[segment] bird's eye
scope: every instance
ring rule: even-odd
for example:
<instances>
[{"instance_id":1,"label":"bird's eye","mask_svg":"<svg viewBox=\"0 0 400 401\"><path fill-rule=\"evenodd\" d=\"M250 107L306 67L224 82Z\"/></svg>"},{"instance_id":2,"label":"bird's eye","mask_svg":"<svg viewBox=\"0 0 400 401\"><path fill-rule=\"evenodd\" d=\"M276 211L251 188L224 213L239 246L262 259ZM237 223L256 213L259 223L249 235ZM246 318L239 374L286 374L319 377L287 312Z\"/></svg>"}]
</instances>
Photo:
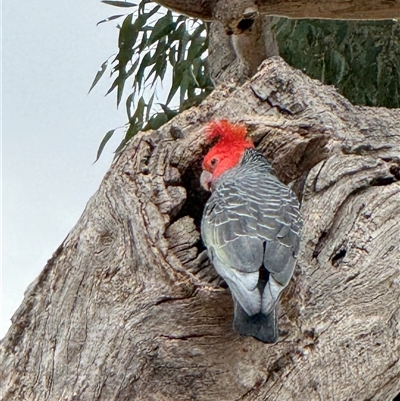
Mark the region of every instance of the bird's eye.
<instances>
[{"instance_id":1,"label":"bird's eye","mask_svg":"<svg viewBox=\"0 0 400 401\"><path fill-rule=\"evenodd\" d=\"M214 166L212 167L216 166L217 162L218 162L217 158L212 158L210 162L211 166Z\"/></svg>"}]
</instances>

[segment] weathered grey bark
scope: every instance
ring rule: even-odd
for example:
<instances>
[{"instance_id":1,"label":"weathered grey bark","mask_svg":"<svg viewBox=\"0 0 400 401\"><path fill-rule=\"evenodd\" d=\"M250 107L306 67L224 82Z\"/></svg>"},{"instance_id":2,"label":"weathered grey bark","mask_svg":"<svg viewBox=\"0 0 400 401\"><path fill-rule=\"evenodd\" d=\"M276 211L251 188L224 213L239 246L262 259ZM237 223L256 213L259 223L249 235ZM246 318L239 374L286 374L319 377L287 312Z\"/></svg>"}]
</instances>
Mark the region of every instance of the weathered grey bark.
<instances>
[{"instance_id":1,"label":"weathered grey bark","mask_svg":"<svg viewBox=\"0 0 400 401\"><path fill-rule=\"evenodd\" d=\"M278 57L265 62L262 69L242 87L226 85L217 89L202 105L184 112L157 131L138 134L112 166L75 227L28 290L1 347L1 389L4 400L364 400L391 400L400 389L400 111L353 106L334 90L289 67ZM231 296L209 265L199 241L198 224L206 195L199 187L200 162L207 147L202 131L203 124L218 117L246 123L259 148L272 162L280 178L286 182L294 181L294 188L301 198L305 223L298 266L293 279L282 300L280 319L281 335L277 344L269 345L233 333Z\"/></svg>"},{"instance_id":2,"label":"weathered grey bark","mask_svg":"<svg viewBox=\"0 0 400 401\"><path fill-rule=\"evenodd\" d=\"M249 8L257 8L260 13L267 15L272 15L283 16L293 18L311 18L376 20L398 18L400 15L400 4L399 0L312 0L199 0L157 0L158 3L179 13L204 20L235 21L239 21L242 17L244 11Z\"/></svg>"},{"instance_id":3,"label":"weathered grey bark","mask_svg":"<svg viewBox=\"0 0 400 401\"><path fill-rule=\"evenodd\" d=\"M256 15L251 26L247 29L239 34L231 35L227 34L222 24L218 22L213 22L210 24L208 61L211 79L215 85L230 81L237 83L242 83L255 74L262 61L269 57L275 56L279 55L279 48L276 42L272 27L275 26L279 18Z\"/></svg>"}]
</instances>

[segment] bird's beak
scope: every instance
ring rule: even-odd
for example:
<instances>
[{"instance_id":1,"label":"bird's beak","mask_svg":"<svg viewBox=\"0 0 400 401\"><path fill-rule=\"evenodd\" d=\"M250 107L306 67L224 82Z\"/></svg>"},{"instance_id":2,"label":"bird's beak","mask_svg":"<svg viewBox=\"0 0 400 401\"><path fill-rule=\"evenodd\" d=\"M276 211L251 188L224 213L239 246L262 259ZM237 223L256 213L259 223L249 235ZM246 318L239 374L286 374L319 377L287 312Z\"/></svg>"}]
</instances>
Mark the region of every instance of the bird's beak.
<instances>
[{"instance_id":1,"label":"bird's beak","mask_svg":"<svg viewBox=\"0 0 400 401\"><path fill-rule=\"evenodd\" d=\"M211 190L212 174L209 172L205 170L204 169L200 177L200 182L203 188L208 191L212 191Z\"/></svg>"}]
</instances>

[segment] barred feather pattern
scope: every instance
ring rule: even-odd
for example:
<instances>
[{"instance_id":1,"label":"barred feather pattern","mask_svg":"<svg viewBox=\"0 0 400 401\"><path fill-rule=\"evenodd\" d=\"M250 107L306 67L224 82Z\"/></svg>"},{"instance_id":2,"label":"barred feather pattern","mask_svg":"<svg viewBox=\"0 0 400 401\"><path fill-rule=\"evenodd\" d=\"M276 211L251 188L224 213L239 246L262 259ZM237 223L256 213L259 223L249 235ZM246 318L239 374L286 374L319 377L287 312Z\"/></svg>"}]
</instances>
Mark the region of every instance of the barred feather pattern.
<instances>
[{"instance_id":1,"label":"barred feather pattern","mask_svg":"<svg viewBox=\"0 0 400 401\"><path fill-rule=\"evenodd\" d=\"M262 154L253 149L247 149L239 165L223 173L214 184L213 192L204 209L201 229L203 241L207 248L209 256L218 272L225 280L230 288L235 304L235 328L243 334L251 335L266 342L274 342L277 338L277 330L276 307L282 291L290 281L296 262L299 246L302 223L299 204L296 195L276 177L271 166ZM262 325L272 326L262 328Z\"/></svg>"}]
</instances>

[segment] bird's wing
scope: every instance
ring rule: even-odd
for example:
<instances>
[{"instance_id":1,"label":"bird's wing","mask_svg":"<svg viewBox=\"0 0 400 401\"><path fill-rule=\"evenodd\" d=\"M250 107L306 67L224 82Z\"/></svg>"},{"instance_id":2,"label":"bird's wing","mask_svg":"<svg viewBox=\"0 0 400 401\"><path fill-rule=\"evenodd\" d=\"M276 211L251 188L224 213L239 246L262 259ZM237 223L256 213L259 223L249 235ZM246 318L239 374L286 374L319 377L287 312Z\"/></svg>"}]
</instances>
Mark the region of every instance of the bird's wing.
<instances>
[{"instance_id":1,"label":"bird's wing","mask_svg":"<svg viewBox=\"0 0 400 401\"><path fill-rule=\"evenodd\" d=\"M226 177L223 183L216 188L209 200L204 211L202 223L202 236L216 270L227 282L233 294L248 314L252 315L259 312L268 313L274 308L284 287L288 284L293 272L299 246L299 233L301 223L297 200L294 194L274 176L270 174L259 176L250 173L245 176ZM263 291L259 287L259 270L262 265L270 272L269 280Z\"/></svg>"}]
</instances>

